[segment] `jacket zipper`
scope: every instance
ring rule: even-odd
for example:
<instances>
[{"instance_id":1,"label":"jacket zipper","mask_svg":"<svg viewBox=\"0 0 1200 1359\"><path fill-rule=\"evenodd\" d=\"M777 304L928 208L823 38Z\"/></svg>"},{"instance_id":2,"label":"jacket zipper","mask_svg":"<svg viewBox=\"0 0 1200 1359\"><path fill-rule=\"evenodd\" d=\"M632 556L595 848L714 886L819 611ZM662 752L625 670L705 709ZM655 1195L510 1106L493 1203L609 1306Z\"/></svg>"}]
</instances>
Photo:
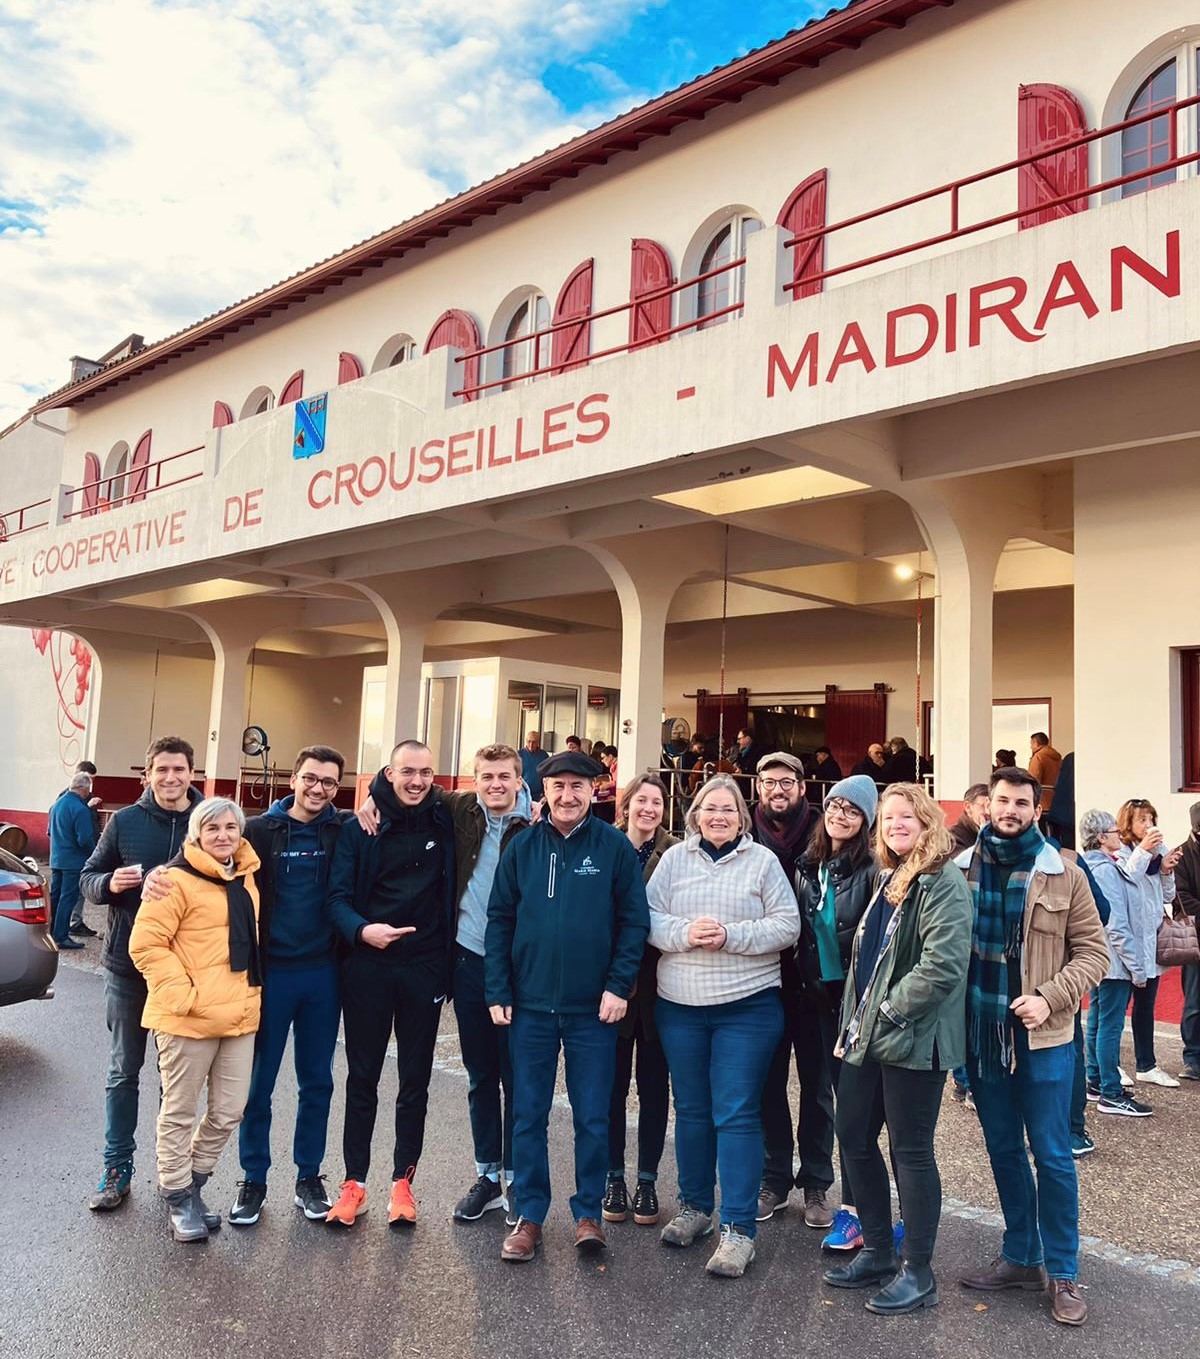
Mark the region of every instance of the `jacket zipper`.
<instances>
[{"instance_id":1,"label":"jacket zipper","mask_svg":"<svg viewBox=\"0 0 1200 1359\"><path fill-rule=\"evenodd\" d=\"M555 895L557 856L556 852L551 852L550 859L547 894L552 900Z\"/></svg>"}]
</instances>

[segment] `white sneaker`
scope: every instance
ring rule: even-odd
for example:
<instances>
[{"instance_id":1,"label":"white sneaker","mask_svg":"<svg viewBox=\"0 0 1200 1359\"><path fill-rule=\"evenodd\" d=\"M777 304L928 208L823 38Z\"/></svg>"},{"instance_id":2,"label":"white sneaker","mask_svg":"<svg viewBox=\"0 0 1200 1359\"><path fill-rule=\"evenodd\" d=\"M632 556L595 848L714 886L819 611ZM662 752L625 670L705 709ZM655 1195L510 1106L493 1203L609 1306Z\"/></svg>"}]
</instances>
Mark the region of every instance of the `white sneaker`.
<instances>
[{"instance_id":1,"label":"white sneaker","mask_svg":"<svg viewBox=\"0 0 1200 1359\"><path fill-rule=\"evenodd\" d=\"M705 1267L707 1272L721 1277L734 1278L741 1277L755 1257L754 1241L736 1230L730 1223L721 1227L719 1244Z\"/></svg>"},{"instance_id":2,"label":"white sneaker","mask_svg":"<svg viewBox=\"0 0 1200 1359\"><path fill-rule=\"evenodd\" d=\"M1140 1071L1135 1074L1138 1082L1147 1083L1168 1088L1177 1088L1180 1084L1178 1080L1171 1076L1160 1068L1156 1066L1145 1073Z\"/></svg>"},{"instance_id":3,"label":"white sneaker","mask_svg":"<svg viewBox=\"0 0 1200 1359\"><path fill-rule=\"evenodd\" d=\"M1134 1082L1123 1069L1119 1067L1118 1069L1121 1085L1123 1089L1132 1089L1134 1086Z\"/></svg>"}]
</instances>

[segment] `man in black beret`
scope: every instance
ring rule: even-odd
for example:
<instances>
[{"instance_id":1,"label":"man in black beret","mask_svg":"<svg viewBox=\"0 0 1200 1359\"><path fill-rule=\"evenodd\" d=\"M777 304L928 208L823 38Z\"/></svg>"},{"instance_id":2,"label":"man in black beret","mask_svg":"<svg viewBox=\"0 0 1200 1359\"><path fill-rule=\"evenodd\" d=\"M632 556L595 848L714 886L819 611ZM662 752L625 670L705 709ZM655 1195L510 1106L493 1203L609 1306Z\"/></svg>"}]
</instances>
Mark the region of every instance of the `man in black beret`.
<instances>
[{"instance_id":1,"label":"man in black beret","mask_svg":"<svg viewBox=\"0 0 1200 1359\"><path fill-rule=\"evenodd\" d=\"M650 924L640 862L627 837L590 814L594 781L603 770L580 751L551 756L540 768L548 813L503 850L492 888L485 941L485 992L494 1024L509 1026L509 1049L513 1075L513 1196L519 1221L502 1246L502 1259L519 1263L535 1258L551 1199L547 1133L561 1047L574 1123L576 1192L570 1200L577 1248L596 1252L606 1246L600 1211L608 1167L608 1110L614 1075L617 1030L638 972Z\"/></svg>"}]
</instances>

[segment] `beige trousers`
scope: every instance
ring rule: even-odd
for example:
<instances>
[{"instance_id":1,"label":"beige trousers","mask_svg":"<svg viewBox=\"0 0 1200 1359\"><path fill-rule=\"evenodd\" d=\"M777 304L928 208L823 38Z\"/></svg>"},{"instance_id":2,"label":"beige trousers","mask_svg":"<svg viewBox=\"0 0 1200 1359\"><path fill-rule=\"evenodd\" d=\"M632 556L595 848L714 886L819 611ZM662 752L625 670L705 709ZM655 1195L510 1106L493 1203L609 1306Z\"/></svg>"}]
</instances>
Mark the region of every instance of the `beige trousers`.
<instances>
[{"instance_id":1,"label":"beige trousers","mask_svg":"<svg viewBox=\"0 0 1200 1359\"><path fill-rule=\"evenodd\" d=\"M165 1193L191 1186L193 1173L210 1174L223 1148L241 1121L249 1091L256 1035L205 1039L189 1038L157 1031L154 1035L158 1051L162 1096L157 1122L157 1165L160 1190ZM203 1117L198 1120L199 1098L207 1086L207 1104Z\"/></svg>"}]
</instances>

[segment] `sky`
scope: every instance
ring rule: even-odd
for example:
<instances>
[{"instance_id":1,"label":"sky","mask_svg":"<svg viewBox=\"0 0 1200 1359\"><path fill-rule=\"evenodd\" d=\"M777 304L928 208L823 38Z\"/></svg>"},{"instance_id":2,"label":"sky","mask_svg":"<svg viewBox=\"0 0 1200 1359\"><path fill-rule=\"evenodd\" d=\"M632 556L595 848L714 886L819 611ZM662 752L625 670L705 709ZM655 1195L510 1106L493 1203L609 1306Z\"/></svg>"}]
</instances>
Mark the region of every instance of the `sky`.
<instances>
[{"instance_id":1,"label":"sky","mask_svg":"<svg viewBox=\"0 0 1200 1359\"><path fill-rule=\"evenodd\" d=\"M0 0L0 306L0 430L68 378L70 356L97 357L134 331L152 342L823 14L842 0L322 0Z\"/></svg>"}]
</instances>

